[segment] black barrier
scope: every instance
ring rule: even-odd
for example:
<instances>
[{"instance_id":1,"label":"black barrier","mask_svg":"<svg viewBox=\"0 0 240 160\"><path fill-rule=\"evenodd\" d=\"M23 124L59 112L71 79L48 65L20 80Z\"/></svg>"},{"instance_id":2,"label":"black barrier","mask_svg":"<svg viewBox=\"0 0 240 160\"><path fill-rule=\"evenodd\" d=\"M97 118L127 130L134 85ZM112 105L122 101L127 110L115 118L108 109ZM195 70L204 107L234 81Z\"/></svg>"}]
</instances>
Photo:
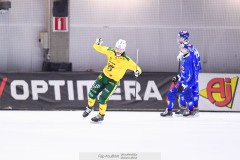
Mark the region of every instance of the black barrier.
<instances>
[{"instance_id":1,"label":"black barrier","mask_svg":"<svg viewBox=\"0 0 240 160\"><path fill-rule=\"evenodd\" d=\"M43 72L39 73L4 73L0 74L1 85L0 88L0 109L29 110L73 110L84 109L87 104L87 95L90 88L100 73L94 72L54 72L46 73ZM108 105L108 110L121 110L144 111L156 111L165 109L167 105L165 101L169 87L171 83L171 78L177 73L144 73L138 77L137 95L135 98L135 78L132 72L128 72L120 82L118 87L115 92L109 100ZM98 103L96 103L94 108L98 108ZM177 107L176 103L175 107Z\"/></svg>"},{"instance_id":2,"label":"black barrier","mask_svg":"<svg viewBox=\"0 0 240 160\"><path fill-rule=\"evenodd\" d=\"M45 61L43 62L42 71L47 72L51 71L56 72L68 72L72 71L72 63L63 63L47 62Z\"/></svg>"},{"instance_id":3,"label":"black barrier","mask_svg":"<svg viewBox=\"0 0 240 160\"><path fill-rule=\"evenodd\" d=\"M59 0L54 2L53 3L53 17L68 17L68 0Z\"/></svg>"}]
</instances>

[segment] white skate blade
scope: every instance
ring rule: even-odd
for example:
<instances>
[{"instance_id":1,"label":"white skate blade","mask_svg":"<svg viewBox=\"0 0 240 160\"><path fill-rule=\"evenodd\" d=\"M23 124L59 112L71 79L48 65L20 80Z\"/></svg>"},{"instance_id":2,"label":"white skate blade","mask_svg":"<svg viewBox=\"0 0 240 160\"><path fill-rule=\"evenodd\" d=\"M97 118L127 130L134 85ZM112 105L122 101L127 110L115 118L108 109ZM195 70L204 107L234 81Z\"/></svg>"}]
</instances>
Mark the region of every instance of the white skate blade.
<instances>
[{"instance_id":1,"label":"white skate blade","mask_svg":"<svg viewBox=\"0 0 240 160\"><path fill-rule=\"evenodd\" d=\"M175 117L183 117L183 114L175 114Z\"/></svg>"},{"instance_id":2,"label":"white skate blade","mask_svg":"<svg viewBox=\"0 0 240 160\"><path fill-rule=\"evenodd\" d=\"M182 117L189 118L195 118L200 116L196 115L190 115L188 116L184 116Z\"/></svg>"},{"instance_id":3,"label":"white skate blade","mask_svg":"<svg viewBox=\"0 0 240 160\"><path fill-rule=\"evenodd\" d=\"M171 115L173 116L161 116L160 114L160 117L165 118L173 118L175 116Z\"/></svg>"},{"instance_id":4,"label":"white skate blade","mask_svg":"<svg viewBox=\"0 0 240 160\"><path fill-rule=\"evenodd\" d=\"M89 122L92 124L102 124L103 121L97 121L99 122L91 121Z\"/></svg>"}]
</instances>

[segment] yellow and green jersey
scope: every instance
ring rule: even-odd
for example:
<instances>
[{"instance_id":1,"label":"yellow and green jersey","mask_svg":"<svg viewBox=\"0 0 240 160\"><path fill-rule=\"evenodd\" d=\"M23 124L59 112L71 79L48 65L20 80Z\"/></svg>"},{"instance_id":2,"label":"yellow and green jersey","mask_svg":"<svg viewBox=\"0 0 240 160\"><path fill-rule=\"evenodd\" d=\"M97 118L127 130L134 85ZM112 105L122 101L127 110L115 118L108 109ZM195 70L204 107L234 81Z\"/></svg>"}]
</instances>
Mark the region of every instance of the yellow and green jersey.
<instances>
[{"instance_id":1,"label":"yellow and green jersey","mask_svg":"<svg viewBox=\"0 0 240 160\"><path fill-rule=\"evenodd\" d=\"M137 69L141 75L142 71L141 68L129 57L125 54L125 52L120 56L116 56L116 54L114 48L112 48L105 46L98 45L94 43L93 48L97 51L101 53L106 55L108 60L107 65L104 67L103 72L107 77L116 81L118 81L123 78L123 77L125 73L128 69L133 71Z\"/></svg>"}]
</instances>

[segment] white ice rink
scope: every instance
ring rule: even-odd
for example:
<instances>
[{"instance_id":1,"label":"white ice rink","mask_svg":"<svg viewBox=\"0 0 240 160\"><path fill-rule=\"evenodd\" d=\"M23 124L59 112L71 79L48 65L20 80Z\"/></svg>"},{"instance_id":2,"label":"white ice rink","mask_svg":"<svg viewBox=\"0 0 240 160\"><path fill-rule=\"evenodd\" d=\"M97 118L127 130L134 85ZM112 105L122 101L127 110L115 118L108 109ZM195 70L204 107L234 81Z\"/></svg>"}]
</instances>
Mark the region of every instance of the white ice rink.
<instances>
[{"instance_id":1,"label":"white ice rink","mask_svg":"<svg viewBox=\"0 0 240 160\"><path fill-rule=\"evenodd\" d=\"M223 113L201 112L199 117L193 118L180 117L166 118L160 117L159 112L112 112L108 111L102 124L96 124L90 123L90 118L96 115L97 112L91 113L89 117L82 119L82 111L0 111L0 160L79 160L79 152L161 152L161 160L240 160L240 113Z\"/></svg>"}]
</instances>

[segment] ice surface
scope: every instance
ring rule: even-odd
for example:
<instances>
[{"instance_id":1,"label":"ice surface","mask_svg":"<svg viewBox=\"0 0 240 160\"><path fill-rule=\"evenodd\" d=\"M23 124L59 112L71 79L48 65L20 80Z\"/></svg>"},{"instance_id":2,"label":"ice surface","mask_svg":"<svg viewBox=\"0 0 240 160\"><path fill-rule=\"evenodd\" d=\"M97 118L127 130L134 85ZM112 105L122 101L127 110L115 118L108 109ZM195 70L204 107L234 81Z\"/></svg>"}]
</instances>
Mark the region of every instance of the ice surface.
<instances>
[{"instance_id":1,"label":"ice surface","mask_svg":"<svg viewBox=\"0 0 240 160\"><path fill-rule=\"evenodd\" d=\"M84 119L82 117L82 111L0 111L0 160L79 160L79 152L161 152L162 160L233 160L240 159L239 155L240 141L240 113L228 113L200 112L200 116L195 118L177 117L170 118L160 117L159 112L113 112L107 111L104 121L100 124L91 123L91 117L95 116L98 112L94 112Z\"/></svg>"}]
</instances>

